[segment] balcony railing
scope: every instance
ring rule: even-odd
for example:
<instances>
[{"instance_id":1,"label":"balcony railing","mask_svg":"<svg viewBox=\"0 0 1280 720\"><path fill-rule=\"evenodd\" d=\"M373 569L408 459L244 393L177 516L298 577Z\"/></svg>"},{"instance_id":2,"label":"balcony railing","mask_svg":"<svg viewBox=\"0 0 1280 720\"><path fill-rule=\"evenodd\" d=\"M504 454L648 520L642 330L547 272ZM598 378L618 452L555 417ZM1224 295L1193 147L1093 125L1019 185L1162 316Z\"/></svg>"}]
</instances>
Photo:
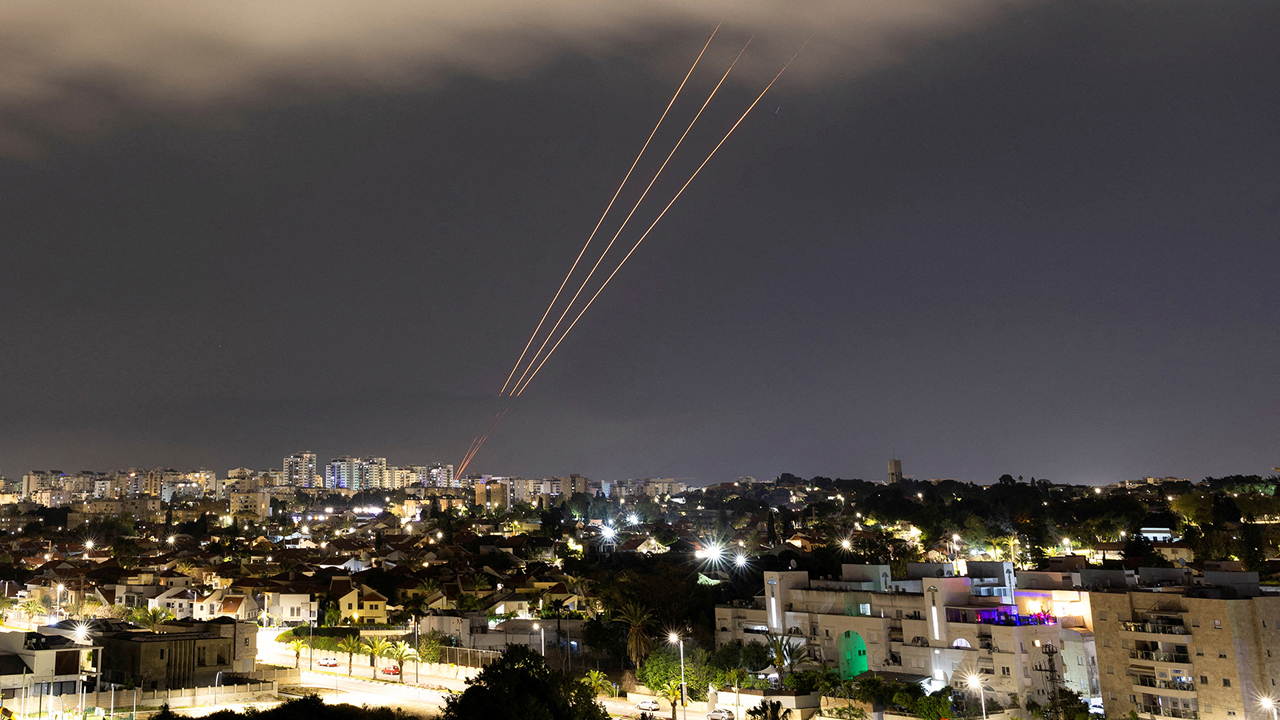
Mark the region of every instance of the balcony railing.
<instances>
[{"instance_id":1,"label":"balcony railing","mask_svg":"<svg viewBox=\"0 0 1280 720\"><path fill-rule=\"evenodd\" d=\"M1195 683L1191 681L1181 682L1174 682L1167 680L1163 680L1147 676L1136 676L1133 684L1148 687L1162 689L1185 691L1195 691L1196 687Z\"/></svg>"},{"instance_id":2,"label":"balcony railing","mask_svg":"<svg viewBox=\"0 0 1280 720\"><path fill-rule=\"evenodd\" d=\"M1180 718L1188 720L1198 720L1199 716L1197 710L1168 707L1157 705L1141 705L1141 712L1157 716L1175 718Z\"/></svg>"},{"instance_id":3,"label":"balcony railing","mask_svg":"<svg viewBox=\"0 0 1280 720\"><path fill-rule=\"evenodd\" d=\"M1122 629L1132 632L1178 635L1188 635L1185 626L1159 623L1121 622Z\"/></svg>"},{"instance_id":4,"label":"balcony railing","mask_svg":"<svg viewBox=\"0 0 1280 720\"><path fill-rule=\"evenodd\" d=\"M1132 650L1130 653L1130 659L1136 659L1160 662L1181 663L1190 663L1190 654L1157 652L1138 650Z\"/></svg>"}]
</instances>

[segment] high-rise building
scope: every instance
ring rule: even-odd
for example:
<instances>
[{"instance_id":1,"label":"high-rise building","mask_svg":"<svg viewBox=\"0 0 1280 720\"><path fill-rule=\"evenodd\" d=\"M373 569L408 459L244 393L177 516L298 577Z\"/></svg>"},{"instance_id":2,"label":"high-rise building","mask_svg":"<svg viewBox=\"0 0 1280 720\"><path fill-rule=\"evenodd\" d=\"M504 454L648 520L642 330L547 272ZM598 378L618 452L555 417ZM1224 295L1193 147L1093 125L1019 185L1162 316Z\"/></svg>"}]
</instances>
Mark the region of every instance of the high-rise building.
<instances>
[{"instance_id":1,"label":"high-rise building","mask_svg":"<svg viewBox=\"0 0 1280 720\"><path fill-rule=\"evenodd\" d=\"M435 463L430 466L429 473L431 486L443 488L457 488L459 486L454 475L454 466L451 464L445 464Z\"/></svg>"},{"instance_id":2,"label":"high-rise building","mask_svg":"<svg viewBox=\"0 0 1280 720\"><path fill-rule=\"evenodd\" d=\"M317 469L317 459L315 453L310 451L302 451L291 455L284 458L282 467L284 483L290 486L308 488L315 484Z\"/></svg>"},{"instance_id":3,"label":"high-rise building","mask_svg":"<svg viewBox=\"0 0 1280 720\"><path fill-rule=\"evenodd\" d=\"M487 509L510 509L512 502L511 487L507 478L486 478L478 481L474 485L476 500L476 504Z\"/></svg>"},{"instance_id":4,"label":"high-rise building","mask_svg":"<svg viewBox=\"0 0 1280 720\"><path fill-rule=\"evenodd\" d=\"M888 461L888 483L900 483L903 479L902 464L901 460L895 458Z\"/></svg>"}]
</instances>

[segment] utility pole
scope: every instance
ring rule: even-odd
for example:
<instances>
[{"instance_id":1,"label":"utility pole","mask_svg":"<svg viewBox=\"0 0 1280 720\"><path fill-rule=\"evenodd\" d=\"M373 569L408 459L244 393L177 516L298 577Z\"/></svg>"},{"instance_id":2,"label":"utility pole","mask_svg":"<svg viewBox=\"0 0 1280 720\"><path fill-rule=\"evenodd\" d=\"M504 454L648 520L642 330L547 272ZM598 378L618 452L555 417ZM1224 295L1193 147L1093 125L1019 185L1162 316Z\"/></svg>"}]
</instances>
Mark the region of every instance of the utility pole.
<instances>
[{"instance_id":1,"label":"utility pole","mask_svg":"<svg viewBox=\"0 0 1280 720\"><path fill-rule=\"evenodd\" d=\"M1046 679L1050 687L1050 702L1046 717L1050 720L1062 720L1061 705L1059 697L1059 686L1060 682L1057 668L1056 657L1059 652L1053 644L1036 640L1034 644L1041 649L1045 656L1045 661L1034 666L1037 671L1046 673Z\"/></svg>"}]
</instances>

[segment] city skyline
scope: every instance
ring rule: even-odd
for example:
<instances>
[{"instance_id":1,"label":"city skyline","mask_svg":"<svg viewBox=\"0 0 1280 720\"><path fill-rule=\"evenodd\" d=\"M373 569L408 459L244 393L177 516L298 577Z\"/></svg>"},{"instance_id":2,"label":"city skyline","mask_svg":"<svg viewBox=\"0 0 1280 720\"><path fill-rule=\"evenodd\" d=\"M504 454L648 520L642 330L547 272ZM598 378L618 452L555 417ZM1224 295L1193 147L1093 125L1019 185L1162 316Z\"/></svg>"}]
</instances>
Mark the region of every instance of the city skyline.
<instances>
[{"instance_id":1,"label":"city skyline","mask_svg":"<svg viewBox=\"0 0 1280 720\"><path fill-rule=\"evenodd\" d=\"M1280 139L1275 132L1279 7L1240 3L1118 7L1103 3L927 3L911 13L894 4L817 3L785 12L770 4L652 3L642 12L589 1L548 4L550 26L497 1L471 11L392 6L373 12L252 13L236 2L205 10L148 4L147 22L121 23L106 10L3 8L4 32L25 53L0 93L0 185L9 201L0 253L0 473L127 466L270 467L301 447L456 464L506 403L496 392L564 272L709 33L724 20L660 144L659 160L757 25L762 28L681 153L641 229L774 73L803 45L803 52L655 230L502 422L466 471L534 477L574 471L590 477L840 476L882 479L887 458L905 457L907 475L990 482L1004 473L1093 485L1146 476L1202 477L1265 472L1279 464L1274 433L1280 414L1280 332L1269 290L1280 262ZM74 54L22 38L79 37Z\"/></svg>"}]
</instances>

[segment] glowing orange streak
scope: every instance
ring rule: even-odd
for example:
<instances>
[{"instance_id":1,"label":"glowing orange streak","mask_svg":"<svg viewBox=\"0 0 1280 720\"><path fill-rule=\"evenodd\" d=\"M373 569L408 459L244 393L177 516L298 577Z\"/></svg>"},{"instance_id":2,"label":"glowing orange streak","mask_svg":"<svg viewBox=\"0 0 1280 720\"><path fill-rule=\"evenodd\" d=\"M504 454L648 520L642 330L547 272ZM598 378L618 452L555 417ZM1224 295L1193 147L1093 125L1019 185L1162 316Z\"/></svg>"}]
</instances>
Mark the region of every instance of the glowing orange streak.
<instances>
[{"instance_id":1,"label":"glowing orange streak","mask_svg":"<svg viewBox=\"0 0 1280 720\"><path fill-rule=\"evenodd\" d=\"M460 467L455 473L455 477L460 477L467 466L490 436L497 428L501 423L509 409L509 406L498 413L483 436L480 436L472 449L465 458Z\"/></svg>"},{"instance_id":2,"label":"glowing orange streak","mask_svg":"<svg viewBox=\"0 0 1280 720\"><path fill-rule=\"evenodd\" d=\"M505 393L511 380L548 316L593 239L650 143L694 70L719 29L721 22L716 27L664 110L658 122L655 126L621 182L583 247L547 308L519 357L500 392L500 396Z\"/></svg>"},{"instance_id":3,"label":"glowing orange streak","mask_svg":"<svg viewBox=\"0 0 1280 720\"><path fill-rule=\"evenodd\" d=\"M464 460L459 463L459 467L464 467L466 462L468 462L479 439L479 436L475 436L471 442L467 451L464 455ZM455 470L455 477L457 476L457 472Z\"/></svg>"},{"instance_id":4,"label":"glowing orange streak","mask_svg":"<svg viewBox=\"0 0 1280 720\"><path fill-rule=\"evenodd\" d=\"M554 325L516 383L516 387L520 387L543 351L589 282L607 254L664 170L692 128L718 91L725 80L754 38L754 34L744 46L716 85L682 135L668 155L626 217L623 222Z\"/></svg>"},{"instance_id":5,"label":"glowing orange streak","mask_svg":"<svg viewBox=\"0 0 1280 720\"><path fill-rule=\"evenodd\" d=\"M730 129L657 217L587 303L560 337L532 374L514 393L518 397L538 373L542 367L608 284L667 212L736 129L798 55L800 51L797 51Z\"/></svg>"}]
</instances>

